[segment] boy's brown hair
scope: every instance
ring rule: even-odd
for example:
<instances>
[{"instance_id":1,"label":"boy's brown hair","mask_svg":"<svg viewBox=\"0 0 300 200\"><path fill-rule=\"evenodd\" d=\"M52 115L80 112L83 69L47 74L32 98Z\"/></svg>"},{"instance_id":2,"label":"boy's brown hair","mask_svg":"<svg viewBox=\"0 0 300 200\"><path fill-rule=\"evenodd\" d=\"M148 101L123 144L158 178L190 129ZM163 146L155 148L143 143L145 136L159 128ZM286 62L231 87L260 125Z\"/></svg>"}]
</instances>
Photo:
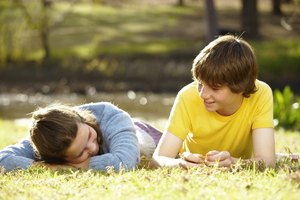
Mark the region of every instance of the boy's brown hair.
<instances>
[{"instance_id":1,"label":"boy's brown hair","mask_svg":"<svg viewBox=\"0 0 300 200\"><path fill-rule=\"evenodd\" d=\"M211 87L228 86L232 92L237 93L242 93L244 97L249 97L251 94L256 92L255 81L257 77L257 64L255 55L253 50L251 46L244 40L239 37L230 35L224 35L226 36L221 36L216 39L208 44L197 56L194 60L192 70L193 78L196 80L201 81Z\"/></svg>"},{"instance_id":2,"label":"boy's brown hair","mask_svg":"<svg viewBox=\"0 0 300 200\"><path fill-rule=\"evenodd\" d=\"M30 129L30 134L31 140L36 151L37 158L48 163L65 163L65 152L74 140L77 134L78 128L78 123L84 123L94 128L97 133L97 139L101 150L102 136L99 126L94 115L90 112L86 110L76 109L78 108L62 105L52 105L44 108L40 108L32 113L33 123Z\"/></svg>"}]
</instances>

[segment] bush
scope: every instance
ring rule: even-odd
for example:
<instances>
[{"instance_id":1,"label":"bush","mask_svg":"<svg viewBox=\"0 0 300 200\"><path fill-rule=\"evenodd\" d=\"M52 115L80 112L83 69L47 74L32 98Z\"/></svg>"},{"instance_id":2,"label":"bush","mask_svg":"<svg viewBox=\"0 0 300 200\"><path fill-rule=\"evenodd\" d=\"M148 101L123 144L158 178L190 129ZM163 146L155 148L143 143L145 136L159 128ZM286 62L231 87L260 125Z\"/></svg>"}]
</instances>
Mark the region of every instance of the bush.
<instances>
[{"instance_id":1,"label":"bush","mask_svg":"<svg viewBox=\"0 0 300 200\"><path fill-rule=\"evenodd\" d=\"M282 92L278 90L274 90L274 119L276 128L280 127L291 130L300 130L300 111L299 106L300 102L300 98L295 96L289 86L286 86Z\"/></svg>"}]
</instances>

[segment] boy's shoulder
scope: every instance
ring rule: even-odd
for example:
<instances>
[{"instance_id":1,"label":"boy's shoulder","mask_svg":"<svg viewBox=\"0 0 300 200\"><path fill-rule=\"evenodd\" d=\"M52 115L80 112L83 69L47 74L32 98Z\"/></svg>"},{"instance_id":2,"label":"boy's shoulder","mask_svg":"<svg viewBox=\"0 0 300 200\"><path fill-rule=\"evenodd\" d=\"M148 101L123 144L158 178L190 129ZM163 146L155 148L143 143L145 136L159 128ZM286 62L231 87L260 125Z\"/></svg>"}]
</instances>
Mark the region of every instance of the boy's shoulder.
<instances>
[{"instance_id":1,"label":"boy's shoulder","mask_svg":"<svg viewBox=\"0 0 300 200\"><path fill-rule=\"evenodd\" d=\"M263 93L268 91L272 91L270 87L267 83L257 79L255 82L256 87L257 89L257 93Z\"/></svg>"},{"instance_id":2,"label":"boy's shoulder","mask_svg":"<svg viewBox=\"0 0 300 200\"><path fill-rule=\"evenodd\" d=\"M192 82L182 88L178 93L179 94L184 95L182 94L190 93L194 93L196 91L197 93L197 82L195 81Z\"/></svg>"}]
</instances>

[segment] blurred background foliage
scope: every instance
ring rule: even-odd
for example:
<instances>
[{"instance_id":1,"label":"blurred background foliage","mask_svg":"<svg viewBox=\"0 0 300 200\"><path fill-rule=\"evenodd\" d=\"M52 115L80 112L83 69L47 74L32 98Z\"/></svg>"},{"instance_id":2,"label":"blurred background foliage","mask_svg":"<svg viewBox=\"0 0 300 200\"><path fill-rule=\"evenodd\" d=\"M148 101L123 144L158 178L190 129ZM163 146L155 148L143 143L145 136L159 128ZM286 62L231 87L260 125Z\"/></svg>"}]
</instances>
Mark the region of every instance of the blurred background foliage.
<instances>
[{"instance_id":1,"label":"blurred background foliage","mask_svg":"<svg viewBox=\"0 0 300 200\"><path fill-rule=\"evenodd\" d=\"M117 91L131 89L135 90L161 92L176 92L185 84L191 81L190 67L193 59L206 44L217 35L230 33L243 36L254 46L260 67L260 78L269 83L273 89L283 89L285 85L290 85L293 91L299 92L300 56L300 42L299 37L300 27L299 0L232 0L228 1L218 0L174 0L152 1L124 0L1 0L0 5L0 91L8 91L12 88L22 87L31 88L33 92L40 89L35 86L29 87L28 81L40 85L54 83L58 84L64 82L64 87L70 87L72 91L78 92L88 82L93 83L97 91ZM48 91L55 92L55 87Z\"/></svg>"},{"instance_id":2,"label":"blurred background foliage","mask_svg":"<svg viewBox=\"0 0 300 200\"><path fill-rule=\"evenodd\" d=\"M273 89L275 106L274 115L279 127L299 130L300 123L298 95L300 91L300 11L299 0L142 0L0 0L0 92L5 93L17 92L50 94L65 93L89 94L91 90L95 93L102 92L137 91L161 93L175 93L183 86L192 80L190 70L193 59L206 44L218 35L229 33L242 36L254 47L259 65L259 78L268 83Z\"/></svg>"},{"instance_id":3,"label":"blurred background foliage","mask_svg":"<svg viewBox=\"0 0 300 200\"><path fill-rule=\"evenodd\" d=\"M277 89L274 91L274 118L275 124L277 128L283 128L289 130L300 131L300 111L299 106L300 102L300 98L294 94L291 90L289 86L286 86L283 91L281 91Z\"/></svg>"}]
</instances>

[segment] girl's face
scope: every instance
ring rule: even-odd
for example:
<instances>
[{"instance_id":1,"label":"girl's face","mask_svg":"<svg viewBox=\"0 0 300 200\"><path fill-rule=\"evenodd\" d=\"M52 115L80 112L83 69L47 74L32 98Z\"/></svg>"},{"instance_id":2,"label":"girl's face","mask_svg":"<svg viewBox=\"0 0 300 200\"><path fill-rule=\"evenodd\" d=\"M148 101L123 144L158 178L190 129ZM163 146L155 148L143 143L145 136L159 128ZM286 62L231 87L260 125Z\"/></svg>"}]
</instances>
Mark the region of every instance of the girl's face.
<instances>
[{"instance_id":1,"label":"girl's face","mask_svg":"<svg viewBox=\"0 0 300 200\"><path fill-rule=\"evenodd\" d=\"M241 105L243 101L243 95L240 93L233 93L228 86L221 86L214 88L210 87L204 83L199 81L198 86L198 90L206 108L208 112L216 112L222 115L226 116L231 115L236 112Z\"/></svg>"},{"instance_id":2,"label":"girl's face","mask_svg":"<svg viewBox=\"0 0 300 200\"><path fill-rule=\"evenodd\" d=\"M78 125L78 130L76 136L74 140L71 144L69 148L67 148L65 155L65 160L70 163L77 164L83 162L89 158L98 154L99 150L99 145L97 139L97 133L94 128L86 124L80 123Z\"/></svg>"}]
</instances>

